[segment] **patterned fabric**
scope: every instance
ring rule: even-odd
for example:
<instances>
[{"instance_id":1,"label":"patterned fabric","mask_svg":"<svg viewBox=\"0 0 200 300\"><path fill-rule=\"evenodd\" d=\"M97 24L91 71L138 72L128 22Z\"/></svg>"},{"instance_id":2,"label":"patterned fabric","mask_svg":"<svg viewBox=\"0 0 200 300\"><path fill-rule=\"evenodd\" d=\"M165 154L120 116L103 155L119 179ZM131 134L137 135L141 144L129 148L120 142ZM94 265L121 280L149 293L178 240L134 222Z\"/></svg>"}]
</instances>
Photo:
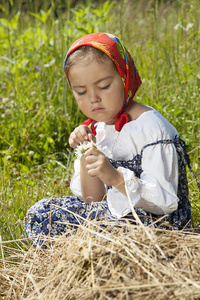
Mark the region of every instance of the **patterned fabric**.
<instances>
[{"instance_id":1,"label":"patterned fabric","mask_svg":"<svg viewBox=\"0 0 200 300\"><path fill-rule=\"evenodd\" d=\"M73 196L68 196L55 199L43 199L33 205L27 213L25 224L25 229L29 237L35 239L33 240L34 244L42 244L43 240L42 236L49 235L50 230L50 236L61 235L66 231L66 228L76 229L77 225L81 223L83 219L112 220L116 220L111 214L106 200L94 203L85 203L78 198ZM190 203L188 199L188 186L186 172L186 156L188 158L186 152L186 145L178 136L173 140L161 140L151 144L146 145L142 150L140 154L135 156L131 161L116 161L109 159L112 165L116 168L120 166L127 168L133 171L139 179L142 172L141 166L142 156L146 148L158 144L167 144L172 143L175 145L178 155L179 176L178 191L178 195L179 201L177 210L168 216L163 217L149 213L139 208L135 207L135 210L144 225L149 225L155 228L162 228L179 230L185 228L190 228L191 218L191 210ZM131 222L136 223L131 213L124 217L130 219Z\"/></svg>"},{"instance_id":2,"label":"patterned fabric","mask_svg":"<svg viewBox=\"0 0 200 300\"><path fill-rule=\"evenodd\" d=\"M120 111L116 117L119 118L115 124L116 131L121 131L122 127L129 121L127 113L125 111L129 105L130 105L137 90L142 83L140 77L136 68L133 60L130 54L123 44L116 36L106 33L93 33L82 37L73 43L66 55L64 63L64 67L65 67L67 59L75 50L82 46L88 46L96 48L107 54L112 60L114 62L123 82L125 90L125 96L123 105ZM92 125L97 121L90 119L85 122L84 124L88 125L92 123ZM95 134L95 128L92 126L93 133Z\"/></svg>"},{"instance_id":3,"label":"patterned fabric","mask_svg":"<svg viewBox=\"0 0 200 300\"><path fill-rule=\"evenodd\" d=\"M162 218L162 220L158 221L161 217L161 216L149 213L139 208L135 208L135 209L141 220L146 226L152 224L156 228L169 228L173 229L178 230L185 228L190 228L191 224L191 206L188 197L188 185L186 173L186 164L188 163L189 168L191 169L189 161L189 157L186 151L187 147L184 141L182 141L178 136L173 140L168 139L166 140L160 140L156 142L147 145L142 148L141 154L134 157L134 159L126 162L120 161L114 161L109 159L113 166L117 168L120 166L127 168L133 171L139 179L142 172L141 163L143 154L146 148L152 146L159 144L169 144L173 143L175 145L178 155L178 163L179 173L178 190L177 195L179 199L178 205L178 209L174 212L167 216ZM132 214L128 214L125 218L133 219Z\"/></svg>"},{"instance_id":4,"label":"patterned fabric","mask_svg":"<svg viewBox=\"0 0 200 300\"><path fill-rule=\"evenodd\" d=\"M34 245L39 245L43 244L44 236L50 235L51 237L61 235L66 232L66 228L70 227L71 233L76 232L77 226L83 222L83 219L89 219L104 220L113 219L109 210L108 206L107 201L103 201L95 203L87 203L82 201L78 198L74 196L67 196L54 199L43 199L33 205L28 211L25 220L25 230L28 237L32 239Z\"/></svg>"}]
</instances>

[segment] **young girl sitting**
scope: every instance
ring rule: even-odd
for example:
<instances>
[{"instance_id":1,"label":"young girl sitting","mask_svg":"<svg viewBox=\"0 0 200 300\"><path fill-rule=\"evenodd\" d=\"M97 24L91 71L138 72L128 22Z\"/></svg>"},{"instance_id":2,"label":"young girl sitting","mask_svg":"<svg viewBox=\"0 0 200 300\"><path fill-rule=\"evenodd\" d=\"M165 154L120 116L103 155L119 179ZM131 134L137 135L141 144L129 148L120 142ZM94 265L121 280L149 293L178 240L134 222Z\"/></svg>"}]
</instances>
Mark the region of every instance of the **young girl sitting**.
<instances>
[{"instance_id":1,"label":"young girl sitting","mask_svg":"<svg viewBox=\"0 0 200 300\"><path fill-rule=\"evenodd\" d=\"M132 58L126 48L118 38L110 34L100 33L93 33L79 39L72 45L67 54L64 63L64 70L70 87L80 109L89 119L75 129L68 138L70 146L80 152L75 162L75 174L71 182L71 190L75 196L66 196L55 199L44 199L34 204L27 213L25 228L30 238L41 235L59 235L65 232L66 226L79 224L83 218L96 219L120 219L129 218L135 221L131 210L132 206L142 222L146 225L162 228L182 229L190 226L191 216L191 209L188 197L188 185L186 175L186 161L187 157L185 144L180 138L177 131L159 112L152 108L136 102L132 99L141 84L141 80ZM36 238L37 243L42 243L42 238L39 242ZM82 216L79 220L76 215ZM85 150L79 150L82 146Z\"/></svg>"}]
</instances>

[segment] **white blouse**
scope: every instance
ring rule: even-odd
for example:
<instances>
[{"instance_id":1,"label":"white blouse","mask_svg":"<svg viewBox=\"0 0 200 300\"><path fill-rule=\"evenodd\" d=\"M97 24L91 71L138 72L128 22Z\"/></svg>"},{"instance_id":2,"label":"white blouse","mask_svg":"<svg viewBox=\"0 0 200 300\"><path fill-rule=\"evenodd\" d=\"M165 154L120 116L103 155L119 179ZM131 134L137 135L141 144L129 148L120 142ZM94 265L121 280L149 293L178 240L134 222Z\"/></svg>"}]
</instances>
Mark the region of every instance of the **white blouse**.
<instances>
[{"instance_id":1,"label":"white blouse","mask_svg":"<svg viewBox=\"0 0 200 300\"><path fill-rule=\"evenodd\" d=\"M169 144L158 144L148 147L143 151L141 167L143 171L139 181L134 174L134 172L126 168L120 167L118 168L123 174L127 192L129 196L129 200L126 196L113 187L107 191L107 200L109 208L112 214L118 218L122 217L131 212L130 199L133 206L141 208L148 212L160 215L171 213L177 209L179 199L177 198L178 180L178 158L174 143ZM122 160L127 161L133 159L137 154L141 154L142 148L146 145L160 140L169 139L174 139L178 132L157 110L150 110L143 113L135 120L125 124L120 132L116 131L114 125L107 125L103 122L99 122L96 129L97 146L100 145L103 153L108 157L114 160ZM78 158L74 163L75 173L70 185L72 192L78 197L82 199L80 183L80 162Z\"/></svg>"}]
</instances>

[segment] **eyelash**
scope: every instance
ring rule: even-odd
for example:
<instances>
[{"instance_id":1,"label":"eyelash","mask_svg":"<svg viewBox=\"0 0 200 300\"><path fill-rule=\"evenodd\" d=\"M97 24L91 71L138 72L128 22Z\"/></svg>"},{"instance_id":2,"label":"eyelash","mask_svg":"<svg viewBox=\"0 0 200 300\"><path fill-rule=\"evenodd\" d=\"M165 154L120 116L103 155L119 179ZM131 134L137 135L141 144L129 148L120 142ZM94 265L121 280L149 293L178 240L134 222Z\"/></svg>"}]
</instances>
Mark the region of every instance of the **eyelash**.
<instances>
[{"instance_id":1,"label":"eyelash","mask_svg":"<svg viewBox=\"0 0 200 300\"><path fill-rule=\"evenodd\" d=\"M108 85L100 88L100 90L105 90L109 88L111 84L108 84ZM85 94L87 92L83 91L85 92L77 92L78 96L81 96Z\"/></svg>"},{"instance_id":2,"label":"eyelash","mask_svg":"<svg viewBox=\"0 0 200 300\"><path fill-rule=\"evenodd\" d=\"M81 92L77 92L78 95L81 96L85 94L86 92L85 91L83 92L79 93Z\"/></svg>"},{"instance_id":3,"label":"eyelash","mask_svg":"<svg viewBox=\"0 0 200 300\"><path fill-rule=\"evenodd\" d=\"M105 90L109 88L111 84L106 85L108 86L102 87L100 88L101 90Z\"/></svg>"}]
</instances>

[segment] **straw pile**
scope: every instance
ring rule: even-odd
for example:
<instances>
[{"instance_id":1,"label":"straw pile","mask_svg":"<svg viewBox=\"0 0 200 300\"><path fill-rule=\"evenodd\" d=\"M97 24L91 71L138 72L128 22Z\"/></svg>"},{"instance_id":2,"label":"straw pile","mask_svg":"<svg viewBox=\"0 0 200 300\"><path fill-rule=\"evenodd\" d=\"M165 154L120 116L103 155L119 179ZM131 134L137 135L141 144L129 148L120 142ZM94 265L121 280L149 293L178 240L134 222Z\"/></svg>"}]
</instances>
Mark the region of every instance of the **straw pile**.
<instances>
[{"instance_id":1,"label":"straw pile","mask_svg":"<svg viewBox=\"0 0 200 300\"><path fill-rule=\"evenodd\" d=\"M112 222L102 229L98 221L91 223L89 221L79 227L76 234L69 237L64 236L52 239L47 249L38 249L31 247L25 251L21 249L9 249L5 241L1 243L2 257L0 271L0 299L39 299L43 300L52 299L79 299L83 300L108 299L200 299L200 234L188 234L181 232L154 230L141 225L124 224L119 227L114 227Z\"/></svg>"}]
</instances>

